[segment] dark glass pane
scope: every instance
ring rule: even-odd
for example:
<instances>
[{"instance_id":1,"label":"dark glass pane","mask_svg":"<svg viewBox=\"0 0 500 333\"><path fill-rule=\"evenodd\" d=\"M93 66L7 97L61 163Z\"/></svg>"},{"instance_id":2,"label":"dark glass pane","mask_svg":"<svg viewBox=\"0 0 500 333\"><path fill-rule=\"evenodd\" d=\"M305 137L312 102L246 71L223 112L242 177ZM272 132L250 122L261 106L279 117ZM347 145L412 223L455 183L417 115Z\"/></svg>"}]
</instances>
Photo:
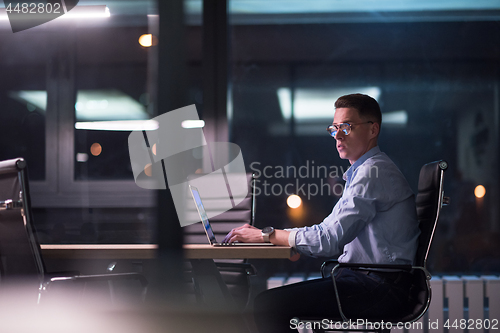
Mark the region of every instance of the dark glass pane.
<instances>
[{"instance_id":1,"label":"dark glass pane","mask_svg":"<svg viewBox=\"0 0 500 333\"><path fill-rule=\"evenodd\" d=\"M498 246L491 240L500 235L499 208L494 202L500 191L497 174L499 159L499 111L498 57L498 24L487 19L470 19L476 15L464 9L460 17L450 9L437 12L429 8L409 9L403 13L386 13L382 22L378 11L360 6L355 13L345 14L333 8L280 7L277 2L264 2L245 12L243 2L231 1L232 107L230 126L231 140L240 146L248 169L260 174L257 226L293 227L319 223L329 214L340 193L334 191L349 163L339 158L333 139L324 132L334 116L333 102L343 94L362 92L374 96L381 105L384 118L378 144L400 168L416 193L419 170L423 164L440 159L448 160L450 167L445 177L445 190L452 198L452 204L444 208L432 251L430 269L439 272L499 272L500 264ZM303 207L300 212L287 207L285 188L288 184L288 190L302 197ZM474 188L480 184L485 186L487 194L480 200L474 196ZM325 167L334 172L326 175L317 167ZM397 15L412 19L399 20ZM296 169L297 174L285 172Z\"/></svg>"},{"instance_id":2,"label":"dark glass pane","mask_svg":"<svg viewBox=\"0 0 500 333\"><path fill-rule=\"evenodd\" d=\"M45 64L42 60L40 65L29 65L15 64L7 67L5 63L19 51L14 48L4 59L4 64L0 64L0 116L0 161L20 157L26 158L29 168L29 176L31 180L44 180L46 176L45 171L45 159L46 155L45 140L46 133L45 126L47 100ZM23 49L27 46L20 40L19 43L11 43L16 47Z\"/></svg>"},{"instance_id":3,"label":"dark glass pane","mask_svg":"<svg viewBox=\"0 0 500 333\"><path fill-rule=\"evenodd\" d=\"M133 180L128 151L128 137L130 130L110 130L109 126L123 120L145 120L151 118L148 108L150 100L147 88L147 67L148 53L153 51L141 46L138 41L139 37L148 32L147 26L121 28L111 27L102 27L98 29L83 29L78 31L76 84L77 88L75 111L75 180ZM87 129L89 125L100 121L102 126L95 130Z\"/></svg>"},{"instance_id":4,"label":"dark glass pane","mask_svg":"<svg viewBox=\"0 0 500 333\"><path fill-rule=\"evenodd\" d=\"M117 209L110 208L78 209L74 208L56 209L39 208L33 210L36 217L36 225L38 240L43 244L128 244L150 244L155 242L154 232L155 228L155 210L152 208L121 208Z\"/></svg>"}]
</instances>

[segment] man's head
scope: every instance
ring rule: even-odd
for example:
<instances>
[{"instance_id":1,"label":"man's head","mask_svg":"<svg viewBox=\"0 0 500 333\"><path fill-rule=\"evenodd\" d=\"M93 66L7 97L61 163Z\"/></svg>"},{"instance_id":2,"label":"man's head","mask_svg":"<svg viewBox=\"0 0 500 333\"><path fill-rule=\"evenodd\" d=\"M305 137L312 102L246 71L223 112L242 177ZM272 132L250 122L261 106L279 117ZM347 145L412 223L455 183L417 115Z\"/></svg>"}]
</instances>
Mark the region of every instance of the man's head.
<instances>
[{"instance_id":1,"label":"man's head","mask_svg":"<svg viewBox=\"0 0 500 333\"><path fill-rule=\"evenodd\" d=\"M342 108L351 108L355 109L359 112L359 116L364 120L368 121L372 121L379 124L379 128L381 126L382 118L380 107L377 101L373 98L367 95L361 94L353 94L341 96L335 103L335 109Z\"/></svg>"},{"instance_id":2,"label":"man's head","mask_svg":"<svg viewBox=\"0 0 500 333\"><path fill-rule=\"evenodd\" d=\"M332 132L333 136L337 141L337 148L339 155L342 159L348 159L352 164L365 153L377 145L377 138L380 131L381 119L381 113L380 108L376 100L366 95L360 94L353 94L340 97L335 103L336 110L334 118Z\"/></svg>"}]
</instances>

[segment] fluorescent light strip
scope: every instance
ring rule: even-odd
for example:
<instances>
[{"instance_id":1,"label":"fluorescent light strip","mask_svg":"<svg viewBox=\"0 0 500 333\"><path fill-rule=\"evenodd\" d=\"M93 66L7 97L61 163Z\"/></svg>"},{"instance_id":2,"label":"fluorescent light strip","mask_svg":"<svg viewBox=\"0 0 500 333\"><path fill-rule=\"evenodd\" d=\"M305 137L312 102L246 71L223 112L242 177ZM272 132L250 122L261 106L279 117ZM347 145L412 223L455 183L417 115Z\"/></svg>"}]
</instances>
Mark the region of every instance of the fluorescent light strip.
<instances>
[{"instance_id":1,"label":"fluorescent light strip","mask_svg":"<svg viewBox=\"0 0 500 333\"><path fill-rule=\"evenodd\" d=\"M439 1L433 0L406 1L380 0L376 1L372 0L343 1L319 0L311 0L307 1L299 0L287 0L285 7L281 1L264 1L234 0L229 3L229 10L230 14L242 14L246 15L257 14L295 14L318 13L358 12L362 11L366 12L379 11L413 11L417 12L428 11L454 11L477 10L496 10L500 9L500 3L496 0L443 0ZM201 15L203 6L202 0L185 0L184 3L185 12L189 15Z\"/></svg>"},{"instance_id":2,"label":"fluorescent light strip","mask_svg":"<svg viewBox=\"0 0 500 333\"><path fill-rule=\"evenodd\" d=\"M110 17L110 13L109 8L105 5L97 5L93 6L77 6L65 14L59 17L65 19L84 19L99 18L103 18ZM5 8L0 8L0 20L7 20L9 19Z\"/></svg>"},{"instance_id":3,"label":"fluorescent light strip","mask_svg":"<svg viewBox=\"0 0 500 333\"><path fill-rule=\"evenodd\" d=\"M187 129L194 128L202 128L205 126L205 122L202 120L183 120L181 124L182 127Z\"/></svg>"},{"instance_id":4,"label":"fluorescent light strip","mask_svg":"<svg viewBox=\"0 0 500 333\"><path fill-rule=\"evenodd\" d=\"M382 116L382 124L393 125L406 125L408 121L408 115L407 111L403 110L398 110L400 111L395 111L383 113Z\"/></svg>"},{"instance_id":5,"label":"fluorescent light strip","mask_svg":"<svg viewBox=\"0 0 500 333\"><path fill-rule=\"evenodd\" d=\"M333 119L334 113L334 104L337 99L344 95L356 92L369 95L378 101L381 94L381 88L374 86L372 87L333 88L296 88L293 95L294 117L298 122L323 121ZM288 120L292 117L292 92L290 88L285 87L277 88L277 94L283 119Z\"/></svg>"},{"instance_id":6,"label":"fluorescent light strip","mask_svg":"<svg viewBox=\"0 0 500 333\"><path fill-rule=\"evenodd\" d=\"M147 130L158 130L159 126L158 122L154 120L126 120L122 121L107 121L85 122L75 122L75 129L86 130L95 130L118 131L124 131Z\"/></svg>"},{"instance_id":7,"label":"fluorescent light strip","mask_svg":"<svg viewBox=\"0 0 500 333\"><path fill-rule=\"evenodd\" d=\"M109 8L105 5L98 5L94 6L87 6L75 7L60 18L69 19L92 18L103 18L110 17L110 13Z\"/></svg>"}]
</instances>

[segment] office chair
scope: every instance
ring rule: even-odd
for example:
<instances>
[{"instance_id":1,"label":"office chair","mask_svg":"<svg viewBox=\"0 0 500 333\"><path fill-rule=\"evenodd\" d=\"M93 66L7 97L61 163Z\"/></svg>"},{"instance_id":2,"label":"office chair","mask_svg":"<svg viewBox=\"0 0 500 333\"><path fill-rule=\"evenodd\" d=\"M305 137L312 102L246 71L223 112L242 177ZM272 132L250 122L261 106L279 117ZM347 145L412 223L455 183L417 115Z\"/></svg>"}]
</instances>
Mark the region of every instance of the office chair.
<instances>
[{"instance_id":1,"label":"office chair","mask_svg":"<svg viewBox=\"0 0 500 333\"><path fill-rule=\"evenodd\" d=\"M441 211L442 206L449 203L449 198L444 196L443 184L444 172L448 169L448 163L442 160L426 164L421 168L418 185L418 193L416 197L417 216L421 233L419 237L415 265L389 265L369 264L339 263L334 260L325 261L320 269L323 277L327 277L327 267L333 263L337 263L330 273L341 318L332 318L333 321L341 322L354 321L364 319L371 322L398 323L410 323L416 321L422 317L428 309L431 299L430 279L431 275L427 269L427 261L431 245ZM368 269L372 268L376 269L385 268L405 270L412 273L412 286L405 316L395 317L388 314L384 317L365 318L347 318L342 310L342 306L336 284L334 272L341 267L358 268ZM389 333L390 329L385 326L378 329L369 329L365 328L355 329L349 328L348 331L371 331ZM317 329L313 332L321 333L329 330ZM307 318L306 321L317 321L318 319Z\"/></svg>"},{"instance_id":2,"label":"office chair","mask_svg":"<svg viewBox=\"0 0 500 333\"><path fill-rule=\"evenodd\" d=\"M52 286L58 284L62 281L72 281L82 283L101 281L138 280L142 288L141 297L143 301L146 294L148 282L143 275L136 273L108 274L96 275L80 275L75 272L68 274L51 273L47 272L41 252L40 245L37 239L33 222L27 173L27 164L23 157L0 162L0 287L23 282L23 286L30 288L38 294L38 302L45 298L45 294L49 293Z\"/></svg>"},{"instance_id":3,"label":"office chair","mask_svg":"<svg viewBox=\"0 0 500 333\"><path fill-rule=\"evenodd\" d=\"M239 310L243 310L247 305L250 298L250 276L256 274L256 270L254 266L249 263L247 259L237 259L233 260L214 260L217 267L223 279ZM255 175L247 172L248 187L248 194L240 203L233 208L217 216L210 218L210 222L217 240L222 241L229 231L246 223L254 226L256 202L255 193ZM207 244L208 240L201 223L196 223L183 228L184 232L184 242L187 244ZM205 205L211 201L219 198L211 198L203 197L202 199ZM199 290L195 290L198 301L202 301ZM190 271L189 264L186 271Z\"/></svg>"}]
</instances>

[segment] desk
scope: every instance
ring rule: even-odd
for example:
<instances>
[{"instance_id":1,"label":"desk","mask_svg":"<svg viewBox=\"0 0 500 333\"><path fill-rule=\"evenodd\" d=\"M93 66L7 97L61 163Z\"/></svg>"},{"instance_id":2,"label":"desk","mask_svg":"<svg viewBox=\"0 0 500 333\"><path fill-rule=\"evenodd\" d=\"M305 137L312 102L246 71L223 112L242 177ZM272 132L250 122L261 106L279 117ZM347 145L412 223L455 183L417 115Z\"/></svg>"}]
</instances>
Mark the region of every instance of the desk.
<instances>
[{"instance_id":1,"label":"desk","mask_svg":"<svg viewBox=\"0 0 500 333\"><path fill-rule=\"evenodd\" d=\"M76 244L60 245L42 244L41 247L43 257L53 259L140 259L152 259L156 258L157 248L157 244L101 244L97 245L91 244ZM216 247L206 244L186 244L183 246L185 259L283 259L290 258L291 254L291 248L286 246L244 246Z\"/></svg>"},{"instance_id":2,"label":"desk","mask_svg":"<svg viewBox=\"0 0 500 333\"><path fill-rule=\"evenodd\" d=\"M210 305L226 309L231 307L234 301L227 288L213 259L286 259L291 257L291 248L287 246L238 246L216 247L206 244L185 244L183 247L185 259L190 259L197 286L210 301ZM156 244L78 244L58 245L42 244L41 248L43 257L53 259L102 259L113 260L128 259L139 260L156 259L158 248Z\"/></svg>"}]
</instances>

